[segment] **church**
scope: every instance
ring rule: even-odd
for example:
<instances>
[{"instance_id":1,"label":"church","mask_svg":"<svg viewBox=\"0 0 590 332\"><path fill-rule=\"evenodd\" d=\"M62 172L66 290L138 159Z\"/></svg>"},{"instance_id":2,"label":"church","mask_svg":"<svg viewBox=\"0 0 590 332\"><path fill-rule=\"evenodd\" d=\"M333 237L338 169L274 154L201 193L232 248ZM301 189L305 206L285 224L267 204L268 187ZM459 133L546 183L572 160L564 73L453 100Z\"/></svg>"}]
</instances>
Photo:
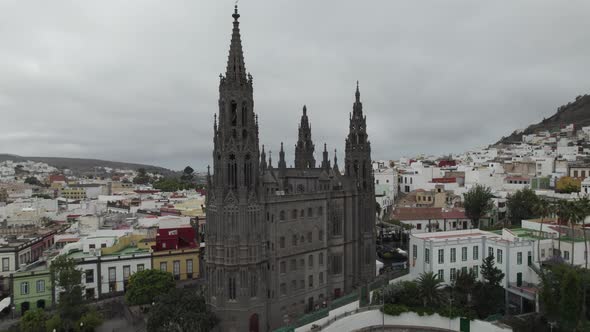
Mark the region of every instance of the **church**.
<instances>
[{"instance_id":1,"label":"church","mask_svg":"<svg viewBox=\"0 0 590 332\"><path fill-rule=\"evenodd\" d=\"M239 26L239 14L236 6L233 16L233 29L225 75L220 75L218 109L214 125L213 170L208 173L205 273L207 281L206 293L208 304L220 320L219 331L269 331L294 322L298 317L315 310L373 280L375 276L375 200L371 153L358 85L354 97L348 135L345 139L345 157L341 167L335 155L332 160L324 144L320 162L315 160L315 149L307 109L303 107L295 150L294 168L288 167L282 142L276 164L266 155L264 146L259 143L258 117L254 111L253 77L246 71Z\"/></svg>"}]
</instances>

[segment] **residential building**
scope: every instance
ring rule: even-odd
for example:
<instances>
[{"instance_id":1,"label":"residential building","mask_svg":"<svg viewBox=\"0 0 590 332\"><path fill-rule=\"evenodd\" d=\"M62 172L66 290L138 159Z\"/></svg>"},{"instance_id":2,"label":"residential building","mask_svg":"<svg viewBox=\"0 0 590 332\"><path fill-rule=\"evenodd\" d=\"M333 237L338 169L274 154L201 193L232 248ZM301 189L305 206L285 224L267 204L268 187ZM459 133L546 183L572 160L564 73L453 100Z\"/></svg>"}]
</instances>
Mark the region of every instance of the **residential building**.
<instances>
[{"instance_id":1,"label":"residential building","mask_svg":"<svg viewBox=\"0 0 590 332\"><path fill-rule=\"evenodd\" d=\"M156 236L155 243L152 247L153 251L152 255L154 269L158 269L172 273L175 280L181 280L194 279L199 277L199 272L200 264L199 260L200 254L199 244L196 239L196 233L194 228L188 227L159 228Z\"/></svg>"},{"instance_id":2,"label":"residential building","mask_svg":"<svg viewBox=\"0 0 590 332\"><path fill-rule=\"evenodd\" d=\"M418 208L410 208L400 207L393 210L392 218L412 227L411 233L417 233L442 231L468 229L472 228L471 220L465 216L464 210L453 208L454 209L428 207Z\"/></svg>"},{"instance_id":3,"label":"residential building","mask_svg":"<svg viewBox=\"0 0 590 332\"><path fill-rule=\"evenodd\" d=\"M53 304L53 285L51 275L46 261L39 261L26 266L11 274L10 278L12 285L12 302L16 312L22 315L28 310L39 308L50 308Z\"/></svg>"},{"instance_id":4,"label":"residential building","mask_svg":"<svg viewBox=\"0 0 590 332\"><path fill-rule=\"evenodd\" d=\"M535 242L526 231L521 232L522 237L510 230L505 229L496 233L488 232L475 229L434 233L416 233L410 235L410 275L414 278L418 278L421 273L432 272L438 275L445 285L452 285L459 272L470 272L475 274L478 280L482 279L480 268L483 259L489 256L494 257L495 266L506 275L500 283L505 289L510 302L518 308L518 312L536 311L537 294L536 285L539 280L534 263L536 263L533 253L535 249Z\"/></svg>"}]
</instances>

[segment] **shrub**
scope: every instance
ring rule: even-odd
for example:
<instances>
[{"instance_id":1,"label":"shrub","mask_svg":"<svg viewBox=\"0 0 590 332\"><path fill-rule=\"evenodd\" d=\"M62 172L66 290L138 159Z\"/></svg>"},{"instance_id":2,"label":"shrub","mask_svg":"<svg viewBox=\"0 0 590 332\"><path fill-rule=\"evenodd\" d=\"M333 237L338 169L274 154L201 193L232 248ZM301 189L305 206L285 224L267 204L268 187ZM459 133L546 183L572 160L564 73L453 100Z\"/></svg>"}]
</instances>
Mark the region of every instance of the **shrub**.
<instances>
[{"instance_id":1,"label":"shrub","mask_svg":"<svg viewBox=\"0 0 590 332\"><path fill-rule=\"evenodd\" d=\"M383 310L382 310L385 314L393 316L398 316L402 314L402 313L409 312L409 308L403 305L393 304L385 304Z\"/></svg>"},{"instance_id":2,"label":"shrub","mask_svg":"<svg viewBox=\"0 0 590 332\"><path fill-rule=\"evenodd\" d=\"M382 253L384 254L382 255L384 259L389 259L393 258L393 253L389 252L384 252L386 253Z\"/></svg>"}]
</instances>

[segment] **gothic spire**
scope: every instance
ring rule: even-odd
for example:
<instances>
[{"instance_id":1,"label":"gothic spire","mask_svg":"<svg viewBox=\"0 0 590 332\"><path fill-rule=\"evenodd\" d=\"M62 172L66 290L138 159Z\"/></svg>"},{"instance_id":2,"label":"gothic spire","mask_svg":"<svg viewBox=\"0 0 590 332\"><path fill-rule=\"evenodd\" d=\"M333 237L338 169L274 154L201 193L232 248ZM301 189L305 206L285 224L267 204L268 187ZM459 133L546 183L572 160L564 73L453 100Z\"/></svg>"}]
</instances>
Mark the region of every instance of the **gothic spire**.
<instances>
[{"instance_id":1,"label":"gothic spire","mask_svg":"<svg viewBox=\"0 0 590 332\"><path fill-rule=\"evenodd\" d=\"M355 95L355 101L353 105L353 111L352 118L361 118L363 117L362 108L362 104L360 100L359 82L357 80L357 83Z\"/></svg>"},{"instance_id":2,"label":"gothic spire","mask_svg":"<svg viewBox=\"0 0 590 332\"><path fill-rule=\"evenodd\" d=\"M239 16L237 5L235 5L234 14L231 16L234 18L232 35L227 65L225 78L228 80L239 81L246 81L247 78L243 53L238 18L239 20L240 14Z\"/></svg>"},{"instance_id":3,"label":"gothic spire","mask_svg":"<svg viewBox=\"0 0 590 332\"><path fill-rule=\"evenodd\" d=\"M262 172L265 172L267 167L266 158L265 149L264 145L262 145L262 149L260 157L260 167Z\"/></svg>"},{"instance_id":4,"label":"gothic spire","mask_svg":"<svg viewBox=\"0 0 590 332\"><path fill-rule=\"evenodd\" d=\"M330 164L329 157L327 149L327 145L325 142L324 144L323 158L322 162L321 167L326 170L329 170L330 168Z\"/></svg>"},{"instance_id":5,"label":"gothic spire","mask_svg":"<svg viewBox=\"0 0 590 332\"><path fill-rule=\"evenodd\" d=\"M338 150L334 149L334 160L333 169L336 171L338 171L337 156L337 151Z\"/></svg>"},{"instance_id":6,"label":"gothic spire","mask_svg":"<svg viewBox=\"0 0 590 332\"><path fill-rule=\"evenodd\" d=\"M304 105L299 127L298 132L298 139L297 143L295 147L295 167L300 169L309 168L315 168L314 150L314 146L311 133L311 128L307 114L307 110L306 105Z\"/></svg>"},{"instance_id":7,"label":"gothic spire","mask_svg":"<svg viewBox=\"0 0 590 332\"><path fill-rule=\"evenodd\" d=\"M283 146L283 142L281 142L281 148L279 153L279 157L278 168L283 170L286 169L285 155Z\"/></svg>"}]
</instances>

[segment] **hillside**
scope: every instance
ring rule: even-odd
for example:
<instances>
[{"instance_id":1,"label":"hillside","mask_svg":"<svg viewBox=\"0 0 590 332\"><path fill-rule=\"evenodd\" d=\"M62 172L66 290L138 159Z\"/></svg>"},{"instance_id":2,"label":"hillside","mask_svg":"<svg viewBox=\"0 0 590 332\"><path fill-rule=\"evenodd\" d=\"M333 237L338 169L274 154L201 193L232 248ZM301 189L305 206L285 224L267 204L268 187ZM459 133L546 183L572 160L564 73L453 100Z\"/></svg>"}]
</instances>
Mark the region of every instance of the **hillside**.
<instances>
[{"instance_id":1,"label":"hillside","mask_svg":"<svg viewBox=\"0 0 590 332\"><path fill-rule=\"evenodd\" d=\"M105 167L117 169L129 169L136 170L140 168L144 168L149 172L156 172L166 175L170 175L176 173L173 171L162 167L132 163L109 161L93 159L70 158L54 157L29 157L7 154L0 154L0 162L7 160L20 161L29 161L41 162L60 169L66 168L71 170L76 174L91 174L95 172L95 167Z\"/></svg>"},{"instance_id":2,"label":"hillside","mask_svg":"<svg viewBox=\"0 0 590 332\"><path fill-rule=\"evenodd\" d=\"M521 142L523 135L531 134L537 132L547 130L551 131L556 130L563 126L574 123L576 130L585 126L590 126L590 95L577 96L574 101L559 107L554 115L536 124L531 125L521 132L514 132L510 135L501 139L495 144L505 144L513 142Z\"/></svg>"}]
</instances>

